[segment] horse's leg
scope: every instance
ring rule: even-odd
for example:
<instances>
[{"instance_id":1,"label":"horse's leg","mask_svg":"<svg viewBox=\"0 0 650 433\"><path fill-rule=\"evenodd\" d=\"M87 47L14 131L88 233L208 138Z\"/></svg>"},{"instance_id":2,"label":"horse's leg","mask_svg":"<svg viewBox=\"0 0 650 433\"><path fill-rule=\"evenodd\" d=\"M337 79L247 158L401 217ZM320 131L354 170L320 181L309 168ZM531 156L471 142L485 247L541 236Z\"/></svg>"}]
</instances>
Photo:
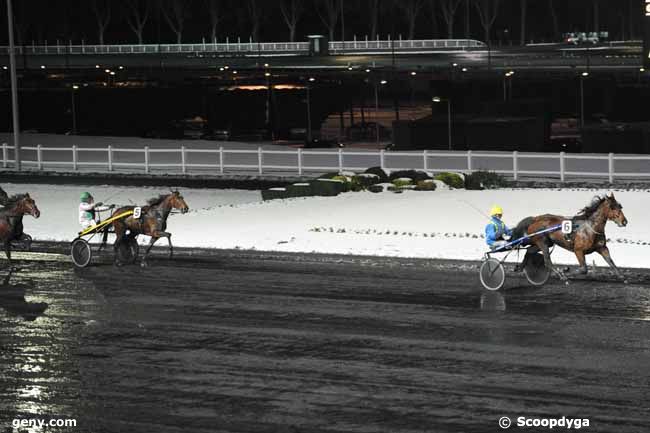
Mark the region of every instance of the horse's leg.
<instances>
[{"instance_id":1,"label":"horse's leg","mask_svg":"<svg viewBox=\"0 0 650 433\"><path fill-rule=\"evenodd\" d=\"M146 260L149 253L155 243L159 238L154 236L152 236L150 242L150 243L145 252L142 259L141 264L142 267L146 267L147 265Z\"/></svg>"},{"instance_id":2,"label":"horse's leg","mask_svg":"<svg viewBox=\"0 0 650 433\"><path fill-rule=\"evenodd\" d=\"M8 239L5 243L4 248L5 246L5 253L7 257L10 269L13 269L13 264L11 258L11 243Z\"/></svg>"},{"instance_id":3,"label":"horse's leg","mask_svg":"<svg viewBox=\"0 0 650 433\"><path fill-rule=\"evenodd\" d=\"M626 283L627 283L627 281L622 273L617 267L614 263L611 257L609 252L608 247L604 246L596 250L605 260L608 264L622 280Z\"/></svg>"},{"instance_id":4,"label":"horse's leg","mask_svg":"<svg viewBox=\"0 0 650 433\"><path fill-rule=\"evenodd\" d=\"M166 237L168 241L170 251L169 252L169 259L172 259L173 257L173 246L171 240L171 233L166 232L162 232L161 235L162 236Z\"/></svg>"},{"instance_id":5,"label":"horse's leg","mask_svg":"<svg viewBox=\"0 0 650 433\"><path fill-rule=\"evenodd\" d=\"M550 256L549 247L546 242L542 241L540 246L539 244L535 244L541 249L544 259L545 266L553 272L554 272L558 275L560 279L568 284L568 279L561 270L555 268L552 263Z\"/></svg>"},{"instance_id":6,"label":"horse's leg","mask_svg":"<svg viewBox=\"0 0 650 433\"><path fill-rule=\"evenodd\" d=\"M530 257L531 257L535 254L540 251L539 247L536 245L532 245L526 249L526 252L523 260L521 264L518 264L515 268L515 272L517 272L521 271L525 268Z\"/></svg>"},{"instance_id":7,"label":"horse's leg","mask_svg":"<svg viewBox=\"0 0 650 433\"><path fill-rule=\"evenodd\" d=\"M580 267L577 271L577 273L582 274L584 274L583 275L588 273L587 264L586 265L585 255L584 251L580 250L579 250L574 251L574 252L577 258Z\"/></svg>"}]
</instances>

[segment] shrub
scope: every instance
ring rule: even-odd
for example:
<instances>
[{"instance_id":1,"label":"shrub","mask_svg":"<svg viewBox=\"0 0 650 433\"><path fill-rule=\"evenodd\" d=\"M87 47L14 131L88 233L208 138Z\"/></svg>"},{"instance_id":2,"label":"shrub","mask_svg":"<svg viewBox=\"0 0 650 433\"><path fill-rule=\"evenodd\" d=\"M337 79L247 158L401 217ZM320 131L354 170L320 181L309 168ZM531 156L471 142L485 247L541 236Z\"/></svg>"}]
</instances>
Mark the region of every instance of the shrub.
<instances>
[{"instance_id":1,"label":"shrub","mask_svg":"<svg viewBox=\"0 0 650 433\"><path fill-rule=\"evenodd\" d=\"M305 197L313 195L311 185L308 183L298 183L290 185L286 188L288 196L293 197Z\"/></svg>"},{"instance_id":2,"label":"shrub","mask_svg":"<svg viewBox=\"0 0 650 433\"><path fill-rule=\"evenodd\" d=\"M504 177L496 173L487 171L478 171L465 176L465 188L469 190L477 190L498 188L507 186L508 182Z\"/></svg>"},{"instance_id":3,"label":"shrub","mask_svg":"<svg viewBox=\"0 0 650 433\"><path fill-rule=\"evenodd\" d=\"M392 183L395 187L400 188L412 185L413 183L411 178L397 178L392 181Z\"/></svg>"},{"instance_id":4,"label":"shrub","mask_svg":"<svg viewBox=\"0 0 650 433\"><path fill-rule=\"evenodd\" d=\"M418 181L415 190L420 191L435 191L437 186L435 182L431 179L426 179L428 180L424 180Z\"/></svg>"},{"instance_id":5,"label":"shrub","mask_svg":"<svg viewBox=\"0 0 650 433\"><path fill-rule=\"evenodd\" d=\"M384 191L385 190L385 186L382 184L376 184L368 187L368 191L372 192L373 193L380 193Z\"/></svg>"},{"instance_id":6,"label":"shrub","mask_svg":"<svg viewBox=\"0 0 650 433\"><path fill-rule=\"evenodd\" d=\"M463 179L460 175L454 173L444 172L436 175L434 179L439 180L443 182L452 188L461 189L463 188L465 183Z\"/></svg>"},{"instance_id":7,"label":"shrub","mask_svg":"<svg viewBox=\"0 0 650 433\"><path fill-rule=\"evenodd\" d=\"M358 175L357 175L352 178L352 183L355 183L359 185L364 189L368 189L372 185L380 183L381 181L378 175L369 173L363 173Z\"/></svg>"},{"instance_id":8,"label":"shrub","mask_svg":"<svg viewBox=\"0 0 650 433\"><path fill-rule=\"evenodd\" d=\"M288 198L289 196L288 191L284 188L271 188L266 190L262 190L262 197L264 201L276 199L281 199Z\"/></svg>"},{"instance_id":9,"label":"shrub","mask_svg":"<svg viewBox=\"0 0 650 433\"><path fill-rule=\"evenodd\" d=\"M365 173L374 174L378 176L379 178L379 182L382 183L388 182L389 180L388 173L380 167L371 167L366 170Z\"/></svg>"},{"instance_id":10,"label":"shrub","mask_svg":"<svg viewBox=\"0 0 650 433\"><path fill-rule=\"evenodd\" d=\"M324 179L320 178L310 182L310 186L312 191L314 195L321 196L335 196L345 191L346 186L344 182L340 180L328 179Z\"/></svg>"},{"instance_id":11,"label":"shrub","mask_svg":"<svg viewBox=\"0 0 650 433\"><path fill-rule=\"evenodd\" d=\"M342 175L338 172L329 172L331 173L326 173L319 176L318 178L323 179L333 179L336 177L338 177Z\"/></svg>"},{"instance_id":12,"label":"shrub","mask_svg":"<svg viewBox=\"0 0 650 433\"><path fill-rule=\"evenodd\" d=\"M392 181L399 178L409 178L416 182L423 180L432 179L426 172L413 170L402 170L400 171L395 171L390 174L389 179Z\"/></svg>"}]
</instances>

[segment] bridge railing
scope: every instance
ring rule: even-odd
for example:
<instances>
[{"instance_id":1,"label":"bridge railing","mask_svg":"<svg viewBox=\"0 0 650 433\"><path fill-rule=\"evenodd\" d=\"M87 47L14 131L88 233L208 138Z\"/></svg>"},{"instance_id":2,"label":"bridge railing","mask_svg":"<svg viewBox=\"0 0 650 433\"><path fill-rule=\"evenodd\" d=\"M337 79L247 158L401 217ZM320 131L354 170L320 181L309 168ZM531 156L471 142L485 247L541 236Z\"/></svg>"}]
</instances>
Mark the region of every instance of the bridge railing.
<instances>
[{"instance_id":1,"label":"bridge railing","mask_svg":"<svg viewBox=\"0 0 650 433\"><path fill-rule=\"evenodd\" d=\"M487 170L509 176L516 180L522 177L555 178L563 182L569 179L607 179L610 183L618 178L650 180L650 155L581 154L553 153L454 151L373 151L334 149L308 150L301 149L271 150L260 147L256 149L227 149L222 146L208 149L183 146L176 148L154 148L147 146L140 148L127 148L112 146L97 148L75 146L67 147L50 147L38 145L21 147L22 165L25 169L37 170L148 173L216 174L297 175L313 172L364 170L372 166L379 166L388 170L406 170L413 169L434 172L451 171L469 173L479 170ZM15 167L14 147L2 142L0 165L6 169Z\"/></svg>"},{"instance_id":2,"label":"bridge railing","mask_svg":"<svg viewBox=\"0 0 650 433\"><path fill-rule=\"evenodd\" d=\"M21 55L56 55L69 54L78 55L125 54L190 53L284 53L309 54L309 42L229 42L221 43L162 44L78 45L67 44L15 46L15 53ZM486 45L482 42L474 40L446 39L438 40L358 40L339 42L329 42L329 51L335 53L374 50L394 50L398 51L412 50L456 49L479 48ZM0 46L0 54L8 54L10 48L6 46Z\"/></svg>"}]
</instances>

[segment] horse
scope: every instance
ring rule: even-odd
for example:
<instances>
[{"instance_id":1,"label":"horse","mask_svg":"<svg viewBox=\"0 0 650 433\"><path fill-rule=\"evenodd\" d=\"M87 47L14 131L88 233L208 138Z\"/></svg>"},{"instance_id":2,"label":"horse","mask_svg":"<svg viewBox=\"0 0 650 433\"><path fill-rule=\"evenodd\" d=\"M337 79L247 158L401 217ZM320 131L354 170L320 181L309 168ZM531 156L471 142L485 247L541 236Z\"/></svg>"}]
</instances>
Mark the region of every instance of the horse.
<instances>
[{"instance_id":1,"label":"horse","mask_svg":"<svg viewBox=\"0 0 650 433\"><path fill-rule=\"evenodd\" d=\"M146 258L151 249L158 239L165 236L168 240L170 250L169 257L173 257L173 248L171 240L171 233L165 231L167 224L167 218L173 209L178 209L184 214L190 209L181 194L177 191L173 191L169 194L163 195L150 199L145 206L141 207L141 216L138 220L132 215L125 218L116 220L112 224L115 230L116 240L114 246L116 250L119 248L120 243L130 238L134 238L140 234L152 237L151 238L149 245L142 259L141 266L143 267L147 266ZM115 210L112 216L118 215L126 211L133 210L135 206L125 206ZM116 264L120 265L118 258L116 253ZM129 231L128 235L125 233Z\"/></svg>"},{"instance_id":2,"label":"horse","mask_svg":"<svg viewBox=\"0 0 650 433\"><path fill-rule=\"evenodd\" d=\"M528 248L521 267L525 267L527 260L534 254L541 251L543 255L545 266L558 274L562 280L567 281L566 277L561 271L554 268L550 259L549 246L557 245L575 254L580 266L578 270L578 274L587 274L588 270L585 259L585 255L595 252L599 253L618 276L625 281L624 277L613 261L606 245L605 224L610 220L616 223L619 227L625 227L628 221L623 212L620 204L612 193L606 196L597 196L575 216L571 218L548 214L525 218L513 230L513 238L517 239L530 234L559 225L569 219L572 223L572 233L566 234L559 230L535 236L530 239L532 246Z\"/></svg>"},{"instance_id":3,"label":"horse","mask_svg":"<svg viewBox=\"0 0 650 433\"><path fill-rule=\"evenodd\" d=\"M0 187L0 205L5 206L9 198L8 194Z\"/></svg>"},{"instance_id":4,"label":"horse","mask_svg":"<svg viewBox=\"0 0 650 433\"><path fill-rule=\"evenodd\" d=\"M4 202L5 206L0 211L0 240L4 245L5 252L11 268L12 267L11 254L11 241L22 241L28 243L28 250L31 243L31 236L23 232L23 224L22 220L24 215L30 215L36 218L40 218L40 212L34 200L27 194L18 194L10 197Z\"/></svg>"}]
</instances>

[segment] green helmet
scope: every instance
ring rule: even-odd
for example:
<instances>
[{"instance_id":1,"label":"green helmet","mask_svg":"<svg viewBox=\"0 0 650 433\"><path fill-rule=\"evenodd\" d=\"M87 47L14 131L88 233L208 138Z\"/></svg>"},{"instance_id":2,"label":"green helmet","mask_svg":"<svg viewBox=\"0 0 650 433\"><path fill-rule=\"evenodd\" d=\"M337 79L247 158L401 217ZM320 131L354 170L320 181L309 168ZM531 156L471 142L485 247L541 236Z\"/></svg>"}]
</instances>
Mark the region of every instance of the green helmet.
<instances>
[{"instance_id":1,"label":"green helmet","mask_svg":"<svg viewBox=\"0 0 650 433\"><path fill-rule=\"evenodd\" d=\"M88 202L92 196L91 195L89 192L83 192L80 197L81 202Z\"/></svg>"}]
</instances>

